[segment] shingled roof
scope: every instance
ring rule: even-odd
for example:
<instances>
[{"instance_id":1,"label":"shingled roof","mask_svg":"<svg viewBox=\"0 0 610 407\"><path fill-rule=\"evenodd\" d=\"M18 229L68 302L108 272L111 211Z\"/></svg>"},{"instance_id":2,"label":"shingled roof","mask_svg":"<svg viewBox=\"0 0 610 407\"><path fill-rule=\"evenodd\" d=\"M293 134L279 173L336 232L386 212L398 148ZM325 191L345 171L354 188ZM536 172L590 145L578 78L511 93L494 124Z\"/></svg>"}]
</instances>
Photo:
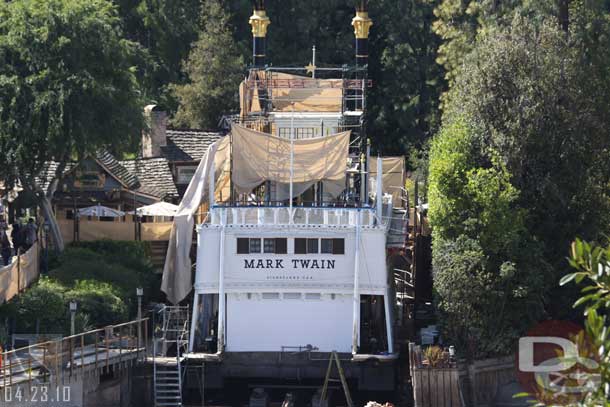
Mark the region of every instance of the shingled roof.
<instances>
[{"instance_id":1,"label":"shingled roof","mask_svg":"<svg viewBox=\"0 0 610 407\"><path fill-rule=\"evenodd\" d=\"M104 150L97 153L95 157L100 164L104 167L115 177L124 184L130 189L136 189L140 187L140 183L137 176L133 171L129 171L111 154Z\"/></svg>"},{"instance_id":2,"label":"shingled roof","mask_svg":"<svg viewBox=\"0 0 610 407\"><path fill-rule=\"evenodd\" d=\"M169 162L186 161L200 161L210 145L214 142L221 138L225 134L216 132L207 132L195 130L178 130L168 129L166 133L167 137L167 145L160 148L162 154Z\"/></svg>"},{"instance_id":3,"label":"shingled roof","mask_svg":"<svg viewBox=\"0 0 610 407\"><path fill-rule=\"evenodd\" d=\"M178 192L174 183L168 160L164 158L147 158L149 159L128 160L120 162L122 166L126 168L131 173L136 175L140 182L140 186L136 191L163 199L170 197L178 197Z\"/></svg>"}]
</instances>

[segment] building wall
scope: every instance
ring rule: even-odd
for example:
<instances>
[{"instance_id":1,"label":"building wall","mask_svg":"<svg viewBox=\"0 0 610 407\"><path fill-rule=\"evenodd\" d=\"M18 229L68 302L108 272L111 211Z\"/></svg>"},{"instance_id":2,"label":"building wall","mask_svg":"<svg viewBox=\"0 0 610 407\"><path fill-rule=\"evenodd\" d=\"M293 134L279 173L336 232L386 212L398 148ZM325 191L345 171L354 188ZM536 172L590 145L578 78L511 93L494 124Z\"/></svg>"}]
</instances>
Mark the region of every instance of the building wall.
<instances>
[{"instance_id":1,"label":"building wall","mask_svg":"<svg viewBox=\"0 0 610 407\"><path fill-rule=\"evenodd\" d=\"M326 295L309 297L302 293L300 297L283 295L276 298L270 295L258 294L260 295L227 294L227 351L231 352L256 351L281 352L284 345L293 347L311 345L323 352L337 351L342 352L349 352L352 338L352 297L348 295ZM285 352L296 352L294 348L284 350Z\"/></svg>"}]
</instances>

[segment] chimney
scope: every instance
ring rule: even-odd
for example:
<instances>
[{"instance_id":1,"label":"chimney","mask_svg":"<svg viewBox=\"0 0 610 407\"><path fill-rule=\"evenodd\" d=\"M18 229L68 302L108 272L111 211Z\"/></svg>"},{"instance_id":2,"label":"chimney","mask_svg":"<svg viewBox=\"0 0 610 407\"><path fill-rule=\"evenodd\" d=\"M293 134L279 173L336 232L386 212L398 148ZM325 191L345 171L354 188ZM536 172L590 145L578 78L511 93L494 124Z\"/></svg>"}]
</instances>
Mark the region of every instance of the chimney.
<instances>
[{"instance_id":1,"label":"chimney","mask_svg":"<svg viewBox=\"0 0 610 407\"><path fill-rule=\"evenodd\" d=\"M149 105L144 108L144 113L146 121L146 127L142 132L142 157L145 158L159 157L161 154L161 147L165 147L167 144L166 132L167 126L167 114L158 105Z\"/></svg>"},{"instance_id":2,"label":"chimney","mask_svg":"<svg viewBox=\"0 0 610 407\"><path fill-rule=\"evenodd\" d=\"M264 2L264 0L253 1L254 5L253 15L250 17L249 22L252 28L253 40L253 66L260 68L265 66L266 56L266 40L267 28L270 23L270 19L267 17Z\"/></svg>"},{"instance_id":3,"label":"chimney","mask_svg":"<svg viewBox=\"0 0 610 407\"><path fill-rule=\"evenodd\" d=\"M364 66L368 65L368 43L369 31L373 23L368 14L368 0L362 0L356 8L356 15L352 21L352 25L354 28L356 52L356 62L357 66Z\"/></svg>"}]
</instances>

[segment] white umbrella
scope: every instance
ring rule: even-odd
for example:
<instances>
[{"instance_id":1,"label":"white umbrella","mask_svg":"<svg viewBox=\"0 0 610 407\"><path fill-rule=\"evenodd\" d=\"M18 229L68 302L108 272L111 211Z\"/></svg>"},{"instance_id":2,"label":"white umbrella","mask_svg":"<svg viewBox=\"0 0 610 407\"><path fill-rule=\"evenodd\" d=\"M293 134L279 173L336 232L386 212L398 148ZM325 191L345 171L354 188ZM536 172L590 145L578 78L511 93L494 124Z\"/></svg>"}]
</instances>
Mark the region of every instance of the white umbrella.
<instances>
[{"instance_id":1,"label":"white umbrella","mask_svg":"<svg viewBox=\"0 0 610 407\"><path fill-rule=\"evenodd\" d=\"M138 216L155 216L174 217L178 209L178 206L167 202L157 202L157 203L150 205L137 208L137 212Z\"/></svg>"},{"instance_id":2,"label":"white umbrella","mask_svg":"<svg viewBox=\"0 0 610 407\"><path fill-rule=\"evenodd\" d=\"M78 211L79 215L84 216L109 217L121 217L125 216L125 212L111 208L99 205L95 205L97 206L93 206L79 209Z\"/></svg>"}]
</instances>

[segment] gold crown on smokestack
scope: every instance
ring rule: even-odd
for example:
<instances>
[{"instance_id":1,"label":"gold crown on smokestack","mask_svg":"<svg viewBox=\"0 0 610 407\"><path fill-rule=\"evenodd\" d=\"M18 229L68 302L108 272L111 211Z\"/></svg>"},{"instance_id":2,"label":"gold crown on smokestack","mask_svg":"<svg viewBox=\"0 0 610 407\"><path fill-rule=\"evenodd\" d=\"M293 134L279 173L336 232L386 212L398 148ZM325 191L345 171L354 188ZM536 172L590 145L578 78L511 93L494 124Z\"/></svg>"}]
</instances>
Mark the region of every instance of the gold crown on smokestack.
<instances>
[{"instance_id":1,"label":"gold crown on smokestack","mask_svg":"<svg viewBox=\"0 0 610 407\"><path fill-rule=\"evenodd\" d=\"M352 20L352 25L354 28L354 33L357 39L365 39L369 37L370 28L373 24L373 23L369 16L367 11L357 11L355 16Z\"/></svg>"},{"instance_id":2,"label":"gold crown on smokestack","mask_svg":"<svg viewBox=\"0 0 610 407\"><path fill-rule=\"evenodd\" d=\"M267 17L266 12L264 5L264 1L254 1L254 8L253 15L250 17L249 22L252 27L252 33L254 37L265 37L267 33L267 28L270 23L270 19Z\"/></svg>"}]
</instances>

